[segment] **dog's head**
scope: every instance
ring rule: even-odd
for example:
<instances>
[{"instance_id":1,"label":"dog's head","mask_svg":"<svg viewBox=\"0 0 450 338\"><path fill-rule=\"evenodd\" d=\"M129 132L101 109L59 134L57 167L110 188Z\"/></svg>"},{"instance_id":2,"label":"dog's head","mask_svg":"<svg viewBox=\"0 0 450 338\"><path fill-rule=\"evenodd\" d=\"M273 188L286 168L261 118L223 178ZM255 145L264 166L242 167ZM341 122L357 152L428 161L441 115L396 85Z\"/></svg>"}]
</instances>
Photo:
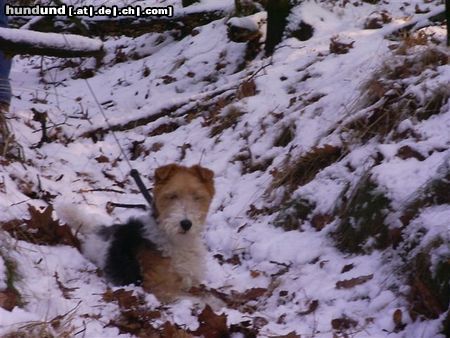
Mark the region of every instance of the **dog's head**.
<instances>
[{"instance_id":1,"label":"dog's head","mask_svg":"<svg viewBox=\"0 0 450 338\"><path fill-rule=\"evenodd\" d=\"M153 189L156 211L158 215L158 222L162 230L166 232L170 237L175 237L178 235L198 235L203 229L204 224L210 204L215 192L214 185L214 173L209 169L196 165L189 167L182 166L175 164L169 164L156 169L154 177L154 189Z\"/></svg>"}]
</instances>

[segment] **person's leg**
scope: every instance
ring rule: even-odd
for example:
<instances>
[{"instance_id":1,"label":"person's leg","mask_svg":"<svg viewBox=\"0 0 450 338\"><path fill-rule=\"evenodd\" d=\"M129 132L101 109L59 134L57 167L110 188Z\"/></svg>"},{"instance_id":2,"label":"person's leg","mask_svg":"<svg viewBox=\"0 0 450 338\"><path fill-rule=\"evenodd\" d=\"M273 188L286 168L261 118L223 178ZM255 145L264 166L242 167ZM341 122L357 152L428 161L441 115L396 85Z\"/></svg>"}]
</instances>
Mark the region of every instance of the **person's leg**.
<instances>
[{"instance_id":1,"label":"person's leg","mask_svg":"<svg viewBox=\"0 0 450 338\"><path fill-rule=\"evenodd\" d=\"M8 125L7 116L11 98L11 91L9 79L9 75L11 67L11 59L5 55L4 51L0 50L0 156L14 158L21 158L21 148L15 141L14 135L12 134ZM0 0L0 27L7 27L7 17L4 12L5 2L4 0Z\"/></svg>"}]
</instances>

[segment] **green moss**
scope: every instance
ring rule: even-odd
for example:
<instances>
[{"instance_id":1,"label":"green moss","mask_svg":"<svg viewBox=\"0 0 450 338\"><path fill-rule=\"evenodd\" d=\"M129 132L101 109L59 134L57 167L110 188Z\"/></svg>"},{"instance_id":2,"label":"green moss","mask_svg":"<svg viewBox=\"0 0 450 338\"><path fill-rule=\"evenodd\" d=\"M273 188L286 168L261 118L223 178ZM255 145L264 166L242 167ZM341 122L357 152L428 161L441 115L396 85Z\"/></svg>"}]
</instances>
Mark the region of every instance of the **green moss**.
<instances>
[{"instance_id":1,"label":"green moss","mask_svg":"<svg viewBox=\"0 0 450 338\"><path fill-rule=\"evenodd\" d=\"M438 318L441 314L448 310L450 302L450 257L443 257L437 264L434 273L430 270L431 264L430 256L432 249L443 244L438 240L432 244L430 248L425 249L414 257L410 265L410 278L411 290L410 297L411 309L410 311L413 318L419 315L434 319ZM445 329L445 321L444 323L444 331Z\"/></svg>"},{"instance_id":2,"label":"green moss","mask_svg":"<svg viewBox=\"0 0 450 338\"><path fill-rule=\"evenodd\" d=\"M386 248L390 243L388 227L385 221L390 205L390 201L370 178L364 179L359 185L351 198L342 205L340 213L341 221L333 235L337 243L337 247L344 252L361 253L368 249L376 248L379 249ZM369 239L373 239L373 245L367 246Z\"/></svg>"},{"instance_id":3,"label":"green moss","mask_svg":"<svg viewBox=\"0 0 450 338\"><path fill-rule=\"evenodd\" d=\"M23 300L19 292L15 286L16 282L20 280L20 277L17 272L17 263L12 260L2 255L6 270L6 289L12 291L13 291L17 298L16 302L19 307L23 306L24 304Z\"/></svg>"},{"instance_id":4,"label":"green moss","mask_svg":"<svg viewBox=\"0 0 450 338\"><path fill-rule=\"evenodd\" d=\"M450 301L450 257L441 261L437 265L435 274L432 279L435 286L438 297L439 297L440 301L444 308L448 308Z\"/></svg>"},{"instance_id":5,"label":"green moss","mask_svg":"<svg viewBox=\"0 0 450 338\"><path fill-rule=\"evenodd\" d=\"M412 219L416 218L419 212L422 208L434 205L450 204L450 171L448 167L446 171L442 176L431 181L429 185L425 187L424 191L415 198L405 209L402 214L400 218L404 226L406 226L410 223Z\"/></svg>"},{"instance_id":6,"label":"green moss","mask_svg":"<svg viewBox=\"0 0 450 338\"><path fill-rule=\"evenodd\" d=\"M299 230L303 221L307 220L316 206L313 202L300 198L294 198L283 205L273 223L275 227L280 227L287 231L294 230Z\"/></svg>"}]
</instances>

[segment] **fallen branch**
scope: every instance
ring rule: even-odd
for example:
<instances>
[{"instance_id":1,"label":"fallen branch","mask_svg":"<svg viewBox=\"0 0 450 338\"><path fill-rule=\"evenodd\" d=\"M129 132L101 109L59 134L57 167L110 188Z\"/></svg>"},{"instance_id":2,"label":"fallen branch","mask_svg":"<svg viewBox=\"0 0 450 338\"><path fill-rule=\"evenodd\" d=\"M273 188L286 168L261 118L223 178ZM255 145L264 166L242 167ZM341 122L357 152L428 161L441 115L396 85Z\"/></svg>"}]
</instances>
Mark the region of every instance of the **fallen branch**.
<instances>
[{"instance_id":1,"label":"fallen branch","mask_svg":"<svg viewBox=\"0 0 450 338\"><path fill-rule=\"evenodd\" d=\"M99 40L76 35L68 34L46 33L10 28L0 28L0 49L9 55L23 54L55 56L67 58L71 57L92 56L101 56L103 52L103 43Z\"/></svg>"},{"instance_id":2,"label":"fallen branch","mask_svg":"<svg viewBox=\"0 0 450 338\"><path fill-rule=\"evenodd\" d=\"M117 132L124 131L135 128L139 126L143 126L155 121L163 117L169 117L173 118L185 116L193 111L205 111L209 106L213 105L215 101L212 103L208 101L212 98L222 98L229 103L235 98L235 94L236 86L227 86L214 91L199 95L182 102L174 104L167 108L162 108L159 112L121 124L110 125L107 127L101 127L86 132L81 135L81 137L92 138L94 142L103 138L103 136L110 132ZM232 90L231 94L227 92Z\"/></svg>"},{"instance_id":3,"label":"fallen branch","mask_svg":"<svg viewBox=\"0 0 450 338\"><path fill-rule=\"evenodd\" d=\"M108 202L107 205L112 208L117 208L115 207L122 208L129 208L127 209L135 208L143 210L147 210L149 208L144 204L126 204L122 203Z\"/></svg>"},{"instance_id":4,"label":"fallen branch","mask_svg":"<svg viewBox=\"0 0 450 338\"><path fill-rule=\"evenodd\" d=\"M97 192L110 192L114 193L125 194L125 192L123 191L118 190L109 188L96 188L92 189L81 189L76 192L80 193Z\"/></svg>"}]
</instances>

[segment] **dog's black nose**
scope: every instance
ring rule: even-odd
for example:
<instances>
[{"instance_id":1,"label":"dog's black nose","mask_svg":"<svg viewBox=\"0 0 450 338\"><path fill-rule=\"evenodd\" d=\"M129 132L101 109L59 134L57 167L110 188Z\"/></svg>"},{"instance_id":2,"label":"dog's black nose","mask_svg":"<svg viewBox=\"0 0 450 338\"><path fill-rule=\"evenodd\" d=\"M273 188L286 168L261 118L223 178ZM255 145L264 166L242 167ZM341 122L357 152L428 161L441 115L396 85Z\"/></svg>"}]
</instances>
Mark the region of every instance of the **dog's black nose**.
<instances>
[{"instance_id":1,"label":"dog's black nose","mask_svg":"<svg viewBox=\"0 0 450 338\"><path fill-rule=\"evenodd\" d=\"M184 231L188 231L192 226L192 222L190 220L186 219L185 219L180 222L180 225Z\"/></svg>"}]
</instances>

